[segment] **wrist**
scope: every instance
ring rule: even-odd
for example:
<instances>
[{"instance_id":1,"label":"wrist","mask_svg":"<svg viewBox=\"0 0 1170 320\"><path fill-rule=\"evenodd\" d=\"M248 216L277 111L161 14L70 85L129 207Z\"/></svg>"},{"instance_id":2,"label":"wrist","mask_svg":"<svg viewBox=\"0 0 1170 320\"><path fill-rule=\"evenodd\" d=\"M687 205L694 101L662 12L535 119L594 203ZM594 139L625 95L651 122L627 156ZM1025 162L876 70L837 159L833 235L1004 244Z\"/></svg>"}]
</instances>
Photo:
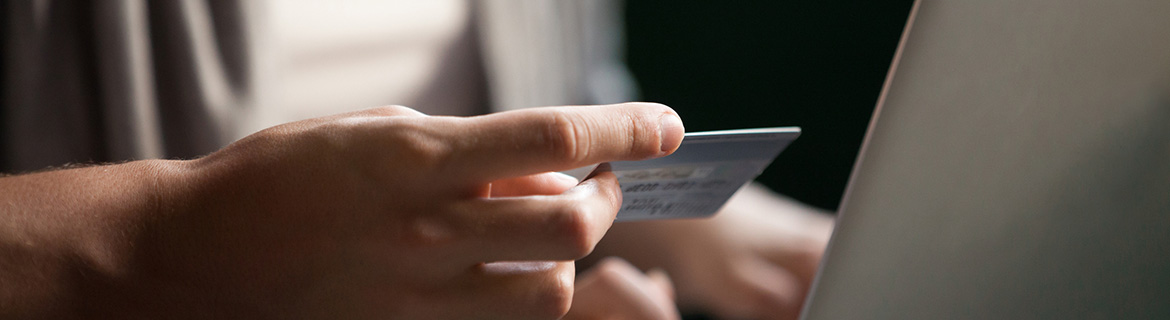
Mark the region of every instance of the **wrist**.
<instances>
[{"instance_id":1,"label":"wrist","mask_svg":"<svg viewBox=\"0 0 1170 320\"><path fill-rule=\"evenodd\" d=\"M50 171L4 178L0 183L0 199L8 200L13 210L0 214L0 228L5 234L0 237L0 251L8 257L0 275L0 304L15 307L2 314L55 318L100 314L92 311L114 307L102 307L107 301L122 307L131 293L124 290L133 287L133 279L142 269L134 264L139 258L141 246L146 243L143 236L167 209L185 177L183 161L146 160L117 164Z\"/></svg>"},{"instance_id":2,"label":"wrist","mask_svg":"<svg viewBox=\"0 0 1170 320\"><path fill-rule=\"evenodd\" d=\"M209 256L197 254L203 247L214 246L207 241L207 228L216 221L208 214L223 209L221 195L230 194L228 173L218 163L197 160L147 160L118 165L134 182L125 185L123 193L134 196L124 199L138 199L135 210L125 210L105 218L119 225L105 229L101 235L88 242L105 244L103 248L90 247L80 249L89 260L81 265L80 273L85 275L79 283L75 310L78 314L97 317L114 316L121 318L183 318L179 314L191 314L202 307L217 305L206 299L212 296L207 289L213 283L202 276L202 261Z\"/></svg>"},{"instance_id":3,"label":"wrist","mask_svg":"<svg viewBox=\"0 0 1170 320\"><path fill-rule=\"evenodd\" d=\"M111 210L104 210L103 214L92 216L93 221L88 221L88 225L100 226L92 238L82 242L81 252L90 257L91 263L99 272L114 274L124 273L133 254L134 248L139 246L143 235L152 227L181 208L190 196L185 193L191 177L187 161L175 160L143 160L112 166L102 171L120 173L121 177L102 177L111 181L119 181L116 185L101 186L113 189L109 198ZM102 247L85 246L88 244L96 244ZM85 225L79 231L84 232Z\"/></svg>"}]
</instances>

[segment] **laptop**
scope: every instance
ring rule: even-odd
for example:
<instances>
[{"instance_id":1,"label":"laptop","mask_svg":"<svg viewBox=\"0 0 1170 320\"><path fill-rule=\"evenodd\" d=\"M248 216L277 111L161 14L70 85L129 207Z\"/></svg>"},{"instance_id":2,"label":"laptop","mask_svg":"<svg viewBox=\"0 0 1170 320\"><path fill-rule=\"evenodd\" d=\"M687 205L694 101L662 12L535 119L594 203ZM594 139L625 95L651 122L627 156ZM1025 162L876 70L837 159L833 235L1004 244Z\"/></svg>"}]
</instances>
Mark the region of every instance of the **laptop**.
<instances>
[{"instance_id":1,"label":"laptop","mask_svg":"<svg viewBox=\"0 0 1170 320\"><path fill-rule=\"evenodd\" d=\"M1170 319L1170 1L1124 0L1097 1L1079 0L926 0L915 3L840 209L837 226L801 316L806 319Z\"/></svg>"}]
</instances>

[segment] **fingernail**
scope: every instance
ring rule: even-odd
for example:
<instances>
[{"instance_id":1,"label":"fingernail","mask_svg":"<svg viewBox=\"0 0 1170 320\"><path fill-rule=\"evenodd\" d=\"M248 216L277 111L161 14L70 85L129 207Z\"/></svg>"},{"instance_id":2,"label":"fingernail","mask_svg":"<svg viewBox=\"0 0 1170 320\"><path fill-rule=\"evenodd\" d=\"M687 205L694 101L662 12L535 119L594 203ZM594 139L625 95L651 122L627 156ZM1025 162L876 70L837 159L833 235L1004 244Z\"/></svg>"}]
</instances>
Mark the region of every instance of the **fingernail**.
<instances>
[{"instance_id":1,"label":"fingernail","mask_svg":"<svg viewBox=\"0 0 1170 320\"><path fill-rule=\"evenodd\" d=\"M682 120L677 116L672 114L665 114L660 117L660 146L662 152L670 152L676 149L683 139L684 131Z\"/></svg>"}]
</instances>

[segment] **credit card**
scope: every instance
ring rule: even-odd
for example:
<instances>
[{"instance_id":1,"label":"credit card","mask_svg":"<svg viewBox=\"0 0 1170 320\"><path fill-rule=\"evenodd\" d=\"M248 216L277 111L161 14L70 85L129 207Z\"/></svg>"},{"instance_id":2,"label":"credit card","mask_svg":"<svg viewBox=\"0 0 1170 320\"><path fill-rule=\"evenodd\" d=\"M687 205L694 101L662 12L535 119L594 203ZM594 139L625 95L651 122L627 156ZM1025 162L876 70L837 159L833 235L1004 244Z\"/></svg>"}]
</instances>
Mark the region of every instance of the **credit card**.
<instances>
[{"instance_id":1,"label":"credit card","mask_svg":"<svg viewBox=\"0 0 1170 320\"><path fill-rule=\"evenodd\" d=\"M793 141L800 135L800 127L765 128L686 133L676 152L666 157L639 161L621 161L609 163L612 172L617 176L622 189L623 203L615 221L627 221L708 217L717 213L735 192L754 179ZM596 165L564 172L580 179L592 172Z\"/></svg>"}]
</instances>

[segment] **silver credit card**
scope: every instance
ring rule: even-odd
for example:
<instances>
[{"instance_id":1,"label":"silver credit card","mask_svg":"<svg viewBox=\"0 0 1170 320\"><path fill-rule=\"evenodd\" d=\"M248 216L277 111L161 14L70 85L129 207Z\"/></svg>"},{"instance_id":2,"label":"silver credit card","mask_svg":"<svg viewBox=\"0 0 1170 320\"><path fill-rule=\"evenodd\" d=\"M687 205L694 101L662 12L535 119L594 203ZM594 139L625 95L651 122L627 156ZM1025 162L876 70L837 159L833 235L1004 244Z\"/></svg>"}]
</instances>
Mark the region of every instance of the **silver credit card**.
<instances>
[{"instance_id":1,"label":"silver credit card","mask_svg":"<svg viewBox=\"0 0 1170 320\"><path fill-rule=\"evenodd\" d=\"M615 221L709 217L717 213L735 192L754 179L793 141L800 135L800 127L766 128L687 133L676 152L669 156L649 160L611 162L611 171L617 176L623 192L623 203ZM580 179L595 169L595 165L564 172Z\"/></svg>"}]
</instances>

